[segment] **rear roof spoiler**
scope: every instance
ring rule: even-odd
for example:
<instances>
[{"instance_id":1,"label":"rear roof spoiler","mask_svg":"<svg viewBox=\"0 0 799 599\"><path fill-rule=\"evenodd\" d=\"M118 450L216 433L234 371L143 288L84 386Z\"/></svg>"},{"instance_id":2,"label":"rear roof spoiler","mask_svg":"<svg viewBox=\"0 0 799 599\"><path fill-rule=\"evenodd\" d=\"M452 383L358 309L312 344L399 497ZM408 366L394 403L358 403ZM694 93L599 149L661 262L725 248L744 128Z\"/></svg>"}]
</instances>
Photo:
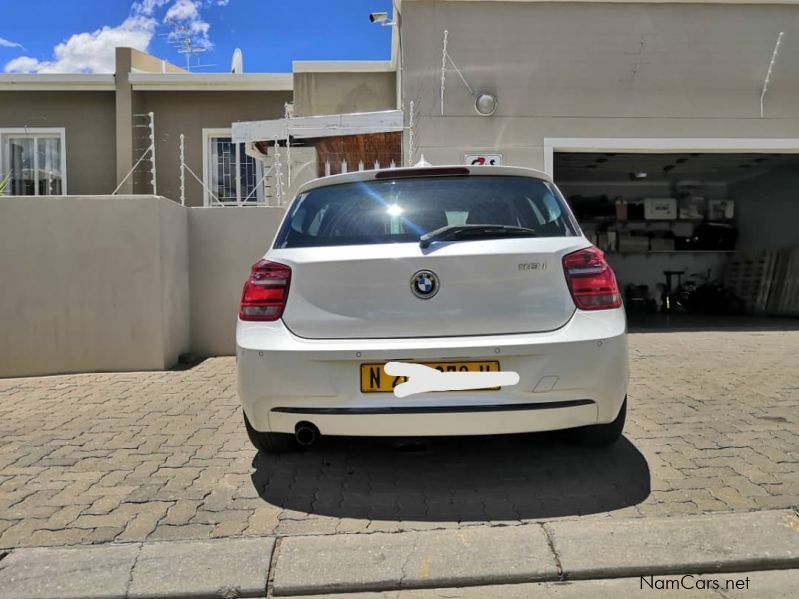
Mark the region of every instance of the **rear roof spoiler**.
<instances>
[{"instance_id":1,"label":"rear roof spoiler","mask_svg":"<svg viewBox=\"0 0 799 599\"><path fill-rule=\"evenodd\" d=\"M434 168L427 167L415 169L388 169L379 171L375 175L375 179L384 179L407 178L445 176L461 176L470 174L469 168L461 167L448 167Z\"/></svg>"},{"instance_id":2,"label":"rear roof spoiler","mask_svg":"<svg viewBox=\"0 0 799 599\"><path fill-rule=\"evenodd\" d=\"M551 182L551 176L544 172L526 167L509 166L449 165L443 165L436 167L398 167L393 169L354 171L317 178L304 183L296 190L296 194L304 193L312 189L345 183L378 180L387 180L413 177L420 178L432 176L467 176L471 175L506 176L517 176L528 177Z\"/></svg>"}]
</instances>

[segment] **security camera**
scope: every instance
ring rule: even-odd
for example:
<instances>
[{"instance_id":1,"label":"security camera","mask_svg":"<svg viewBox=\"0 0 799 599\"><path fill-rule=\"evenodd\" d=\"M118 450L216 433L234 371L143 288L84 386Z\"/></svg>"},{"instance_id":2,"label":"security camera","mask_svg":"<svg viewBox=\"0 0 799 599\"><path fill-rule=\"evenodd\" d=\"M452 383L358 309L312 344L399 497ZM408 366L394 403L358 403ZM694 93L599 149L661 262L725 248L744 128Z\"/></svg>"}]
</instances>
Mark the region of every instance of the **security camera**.
<instances>
[{"instance_id":1,"label":"security camera","mask_svg":"<svg viewBox=\"0 0 799 599\"><path fill-rule=\"evenodd\" d=\"M369 18L371 23L375 23L384 24L388 21L388 12L374 12L369 14Z\"/></svg>"}]
</instances>

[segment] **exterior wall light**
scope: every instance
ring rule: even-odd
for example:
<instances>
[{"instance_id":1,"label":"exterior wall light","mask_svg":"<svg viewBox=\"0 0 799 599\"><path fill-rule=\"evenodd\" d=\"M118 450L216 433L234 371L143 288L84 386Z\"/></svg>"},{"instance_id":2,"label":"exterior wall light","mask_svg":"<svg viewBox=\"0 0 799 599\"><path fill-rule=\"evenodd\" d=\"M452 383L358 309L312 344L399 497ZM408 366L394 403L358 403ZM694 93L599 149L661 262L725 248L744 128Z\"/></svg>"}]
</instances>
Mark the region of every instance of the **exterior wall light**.
<instances>
[{"instance_id":1,"label":"exterior wall light","mask_svg":"<svg viewBox=\"0 0 799 599\"><path fill-rule=\"evenodd\" d=\"M476 96L474 105L477 113L483 116L489 116L493 115L497 107L497 100L495 95L488 93L480 93Z\"/></svg>"}]
</instances>

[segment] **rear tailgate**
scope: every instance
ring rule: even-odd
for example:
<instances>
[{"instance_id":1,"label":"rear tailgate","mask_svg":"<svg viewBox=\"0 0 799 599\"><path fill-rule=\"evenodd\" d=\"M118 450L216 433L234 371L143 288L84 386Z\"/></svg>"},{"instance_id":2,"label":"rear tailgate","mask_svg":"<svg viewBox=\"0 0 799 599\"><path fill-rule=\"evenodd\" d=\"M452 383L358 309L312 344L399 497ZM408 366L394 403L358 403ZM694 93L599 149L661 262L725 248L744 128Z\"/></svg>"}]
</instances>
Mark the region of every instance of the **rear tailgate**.
<instances>
[{"instance_id":1,"label":"rear tailgate","mask_svg":"<svg viewBox=\"0 0 799 599\"><path fill-rule=\"evenodd\" d=\"M268 258L292 267L292 280L283 320L294 334L307 338L390 338L506 334L555 330L567 323L575 309L561 266L562 255L589 245L583 237L549 237L544 238L496 239L436 244L425 251L416 243L407 243L278 249L272 250ZM415 273L425 269L434 274L439 289L432 297L422 299L413 293L411 287Z\"/></svg>"}]
</instances>

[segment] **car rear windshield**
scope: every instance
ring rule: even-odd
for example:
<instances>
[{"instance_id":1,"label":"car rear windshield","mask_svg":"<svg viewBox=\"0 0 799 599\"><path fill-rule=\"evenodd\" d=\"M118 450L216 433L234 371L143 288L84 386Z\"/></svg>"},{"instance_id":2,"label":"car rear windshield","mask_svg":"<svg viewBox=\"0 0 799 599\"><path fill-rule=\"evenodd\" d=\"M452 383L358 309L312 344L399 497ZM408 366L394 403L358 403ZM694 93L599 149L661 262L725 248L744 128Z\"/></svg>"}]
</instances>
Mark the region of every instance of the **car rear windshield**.
<instances>
[{"instance_id":1,"label":"car rear windshield","mask_svg":"<svg viewBox=\"0 0 799 599\"><path fill-rule=\"evenodd\" d=\"M557 190L548 182L528 177L474 175L361 181L316 188L297 196L275 242L275 248L377 244L418 241L421 235L448 225L503 225L535 229L536 237L559 237L576 235L576 229Z\"/></svg>"}]
</instances>

